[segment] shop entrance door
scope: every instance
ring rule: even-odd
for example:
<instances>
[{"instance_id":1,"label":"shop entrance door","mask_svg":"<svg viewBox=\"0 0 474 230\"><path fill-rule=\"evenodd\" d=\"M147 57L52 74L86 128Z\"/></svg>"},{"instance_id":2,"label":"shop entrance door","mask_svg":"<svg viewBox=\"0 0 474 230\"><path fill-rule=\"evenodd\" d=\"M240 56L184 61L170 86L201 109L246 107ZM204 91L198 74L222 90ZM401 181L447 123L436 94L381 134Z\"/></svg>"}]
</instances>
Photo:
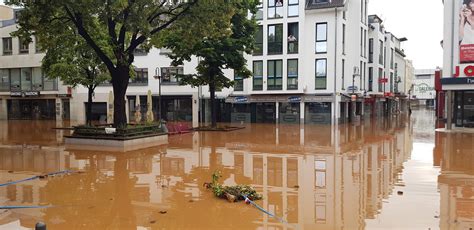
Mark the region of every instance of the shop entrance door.
<instances>
[{"instance_id":1,"label":"shop entrance door","mask_svg":"<svg viewBox=\"0 0 474 230\"><path fill-rule=\"evenodd\" d=\"M466 127L474 127L474 91L465 91L463 97L463 105L464 103L463 110L463 126Z\"/></svg>"}]
</instances>

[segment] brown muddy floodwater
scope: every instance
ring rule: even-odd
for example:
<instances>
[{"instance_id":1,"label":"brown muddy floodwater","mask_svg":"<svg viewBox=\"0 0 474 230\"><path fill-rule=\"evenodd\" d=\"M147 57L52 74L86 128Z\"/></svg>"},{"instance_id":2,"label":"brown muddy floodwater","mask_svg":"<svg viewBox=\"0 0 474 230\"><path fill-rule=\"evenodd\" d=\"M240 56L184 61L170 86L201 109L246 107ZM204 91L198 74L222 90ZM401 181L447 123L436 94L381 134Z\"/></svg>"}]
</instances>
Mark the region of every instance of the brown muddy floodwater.
<instances>
[{"instance_id":1,"label":"brown muddy floodwater","mask_svg":"<svg viewBox=\"0 0 474 230\"><path fill-rule=\"evenodd\" d=\"M389 120L365 121L361 126L341 125L336 127L322 126L251 125L242 130L225 133L204 132L170 136L169 145L124 153L66 150L63 144L63 137L68 131L51 130L58 125L70 125L44 121L0 121L0 184L65 169L78 170L84 172L32 180L0 187L0 206L33 206L42 205L50 207L10 210L0 209L0 229L32 229L37 221L44 221L49 229L326 229L474 229L474 134L455 134L435 133L434 112L426 110L414 111L411 119L393 117ZM224 184L252 184L265 198L257 203L270 212L280 217L287 223L283 223L244 203L232 203L214 198L211 192L203 188L202 184L209 181L214 170L221 170Z\"/></svg>"}]
</instances>

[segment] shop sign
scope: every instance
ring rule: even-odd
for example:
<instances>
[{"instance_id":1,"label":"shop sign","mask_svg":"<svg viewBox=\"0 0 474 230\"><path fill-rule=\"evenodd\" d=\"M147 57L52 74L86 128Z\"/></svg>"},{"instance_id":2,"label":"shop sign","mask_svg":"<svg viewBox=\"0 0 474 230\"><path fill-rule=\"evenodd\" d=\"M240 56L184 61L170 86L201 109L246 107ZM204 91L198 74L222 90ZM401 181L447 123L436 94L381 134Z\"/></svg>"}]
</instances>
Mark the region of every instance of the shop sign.
<instances>
[{"instance_id":1,"label":"shop sign","mask_svg":"<svg viewBox=\"0 0 474 230\"><path fill-rule=\"evenodd\" d=\"M299 96L290 96L292 97L288 97L288 101L291 102L301 102L301 97Z\"/></svg>"},{"instance_id":2,"label":"shop sign","mask_svg":"<svg viewBox=\"0 0 474 230\"><path fill-rule=\"evenodd\" d=\"M10 95L12 97L37 97L41 94L40 93L39 91L25 91L21 92L11 92Z\"/></svg>"},{"instance_id":3,"label":"shop sign","mask_svg":"<svg viewBox=\"0 0 474 230\"><path fill-rule=\"evenodd\" d=\"M238 96L240 97L235 97L234 102L237 103L244 103L248 102L248 98L243 96Z\"/></svg>"},{"instance_id":4,"label":"shop sign","mask_svg":"<svg viewBox=\"0 0 474 230\"><path fill-rule=\"evenodd\" d=\"M358 91L358 87L356 86L348 86L347 91L348 92L354 92L352 91L357 92Z\"/></svg>"},{"instance_id":5,"label":"shop sign","mask_svg":"<svg viewBox=\"0 0 474 230\"><path fill-rule=\"evenodd\" d=\"M472 65L468 65L464 67L463 72L464 73L466 77L474 77L474 66ZM454 78L460 77L460 66L456 66L455 69L454 77L456 77Z\"/></svg>"},{"instance_id":6,"label":"shop sign","mask_svg":"<svg viewBox=\"0 0 474 230\"><path fill-rule=\"evenodd\" d=\"M444 85L462 84L473 84L474 86L474 77L469 77L467 78L442 78L441 80L441 84Z\"/></svg>"},{"instance_id":7,"label":"shop sign","mask_svg":"<svg viewBox=\"0 0 474 230\"><path fill-rule=\"evenodd\" d=\"M70 98L71 96L71 94L58 94L58 97L61 98Z\"/></svg>"},{"instance_id":8,"label":"shop sign","mask_svg":"<svg viewBox=\"0 0 474 230\"><path fill-rule=\"evenodd\" d=\"M380 80L379 78L379 83L387 83L388 81L388 79L386 78L381 78Z\"/></svg>"}]
</instances>

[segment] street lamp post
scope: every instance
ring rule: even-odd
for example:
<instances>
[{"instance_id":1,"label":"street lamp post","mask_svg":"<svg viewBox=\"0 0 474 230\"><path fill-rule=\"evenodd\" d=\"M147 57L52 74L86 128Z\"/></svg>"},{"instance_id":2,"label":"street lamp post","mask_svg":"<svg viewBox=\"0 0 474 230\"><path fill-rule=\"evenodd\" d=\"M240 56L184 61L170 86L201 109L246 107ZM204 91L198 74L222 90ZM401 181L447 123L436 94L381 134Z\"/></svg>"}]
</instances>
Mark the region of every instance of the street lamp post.
<instances>
[{"instance_id":1,"label":"street lamp post","mask_svg":"<svg viewBox=\"0 0 474 230\"><path fill-rule=\"evenodd\" d=\"M158 80L159 82L159 89L158 96L159 94L158 103L158 121L161 122L161 103L162 105L161 100L161 86L162 84L161 79L162 79L160 75L159 74L159 67L156 67L155 72L154 78Z\"/></svg>"},{"instance_id":2,"label":"street lamp post","mask_svg":"<svg viewBox=\"0 0 474 230\"><path fill-rule=\"evenodd\" d=\"M352 118L352 122L354 123L356 116L356 104L357 96L355 93L355 78L360 75L359 72L359 67L355 66L353 69L352 83L352 87L351 104L352 112L351 114Z\"/></svg>"}]
</instances>

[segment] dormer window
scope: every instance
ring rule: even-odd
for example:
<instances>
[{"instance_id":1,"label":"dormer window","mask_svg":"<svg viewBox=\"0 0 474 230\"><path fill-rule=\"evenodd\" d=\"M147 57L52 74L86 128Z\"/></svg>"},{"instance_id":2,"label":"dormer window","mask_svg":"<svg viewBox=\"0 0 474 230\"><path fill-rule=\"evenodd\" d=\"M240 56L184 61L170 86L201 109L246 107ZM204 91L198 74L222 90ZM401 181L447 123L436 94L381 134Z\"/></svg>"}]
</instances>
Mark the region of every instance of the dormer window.
<instances>
[{"instance_id":1,"label":"dormer window","mask_svg":"<svg viewBox=\"0 0 474 230\"><path fill-rule=\"evenodd\" d=\"M328 3L331 1L329 0L313 0L313 4L321 4Z\"/></svg>"}]
</instances>

